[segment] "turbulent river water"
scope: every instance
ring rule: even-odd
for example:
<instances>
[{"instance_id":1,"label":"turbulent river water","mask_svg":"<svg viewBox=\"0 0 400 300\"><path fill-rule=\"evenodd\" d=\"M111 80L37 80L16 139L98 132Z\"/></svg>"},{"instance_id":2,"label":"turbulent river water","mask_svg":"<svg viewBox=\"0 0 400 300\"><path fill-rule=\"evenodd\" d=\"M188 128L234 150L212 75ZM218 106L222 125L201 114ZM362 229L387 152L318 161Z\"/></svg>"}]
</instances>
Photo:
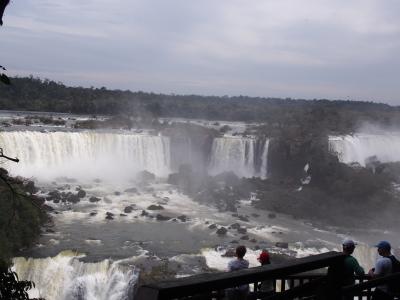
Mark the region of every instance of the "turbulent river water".
<instances>
[{"instance_id":1,"label":"turbulent river water","mask_svg":"<svg viewBox=\"0 0 400 300\"><path fill-rule=\"evenodd\" d=\"M270 212L257 210L251 205L252 195L241 201L237 214L219 211L213 207L197 203L167 183L166 176L175 170L171 162L171 142L168 137L128 132L59 131L44 132L33 130L13 130L0 133L0 144L6 152L20 157L21 163L5 165L14 174L34 179L43 196L53 190L76 192L80 188L87 193L77 204L47 202L56 210L52 214L54 227L44 232L35 246L14 259L14 268L22 279L33 280L37 285L30 295L44 297L48 300L59 299L127 299L132 292L141 269L150 268L156 262L168 261L176 266L177 276L191 275L212 268L224 270L228 259L220 256L226 248L234 246L233 241L239 241L249 247L248 257L252 267L257 265L256 257L260 248L297 257L326 251L339 249L340 241L346 237L352 237L361 242L356 254L364 265L371 266L376 253L369 245L375 241L374 230L356 231L344 228L319 228L315 225L280 214L272 218ZM255 176L268 177L268 139L261 142L251 137L245 138L226 136L213 141L207 167L210 174L215 174L225 171L233 171L239 176L250 177ZM400 160L395 152L388 152L384 141L359 137L330 137L330 144L344 162L357 161L361 164L369 156L374 155L391 160ZM238 222L246 231L247 239L242 239L244 234L230 229L225 237L217 235L215 230L222 226L227 227ZM144 169L156 174L156 180L150 184L143 184L135 175ZM162 205L162 211L148 211L149 205ZM378 146L368 146L368 153L361 152L363 142ZM394 233L378 231L379 235L390 239ZM165 222L156 218L158 213L171 219ZM288 248L276 247L277 242L288 242ZM143 215L143 210L150 212L150 216ZM89 197L97 197L97 201L91 201ZM215 224L216 228L210 229L211 224Z\"/></svg>"}]
</instances>

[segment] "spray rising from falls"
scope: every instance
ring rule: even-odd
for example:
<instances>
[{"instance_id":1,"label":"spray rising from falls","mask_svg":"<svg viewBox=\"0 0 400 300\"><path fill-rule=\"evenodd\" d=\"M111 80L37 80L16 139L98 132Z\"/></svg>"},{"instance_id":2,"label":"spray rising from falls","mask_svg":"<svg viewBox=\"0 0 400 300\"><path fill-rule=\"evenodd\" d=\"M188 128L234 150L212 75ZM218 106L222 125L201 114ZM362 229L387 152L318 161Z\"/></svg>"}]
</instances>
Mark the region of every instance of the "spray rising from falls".
<instances>
[{"instance_id":1,"label":"spray rising from falls","mask_svg":"<svg viewBox=\"0 0 400 300\"><path fill-rule=\"evenodd\" d=\"M92 178L131 178L137 172L144 170L150 171L158 176L166 176L170 171L170 148L169 139L165 137L134 134L87 132L54 132L46 133L34 131L0 132L0 146L11 156L16 156L21 160L18 164L10 163L6 166L12 173L28 177L32 176L47 179L63 176L81 179Z\"/></svg>"},{"instance_id":2,"label":"spray rising from falls","mask_svg":"<svg viewBox=\"0 0 400 300\"><path fill-rule=\"evenodd\" d=\"M266 178L267 174L267 162L269 139L263 141L252 138L223 137L221 138L215 138L212 145L211 156L209 168L209 172L212 174L216 174L227 171L233 171L236 175L244 177L259 177Z\"/></svg>"},{"instance_id":3,"label":"spray rising from falls","mask_svg":"<svg viewBox=\"0 0 400 300\"><path fill-rule=\"evenodd\" d=\"M24 258L20 257L13 260L13 269L18 273L20 280L29 280L35 282L36 287L30 291L30 297L42 297L48 300L76 300L80 299L95 300L116 300L131 299L133 284L137 281L138 275L133 268L120 262L113 262L106 260L96 263L84 263L78 259L83 257L69 251L64 251L55 257L42 259Z\"/></svg>"},{"instance_id":4,"label":"spray rising from falls","mask_svg":"<svg viewBox=\"0 0 400 300\"><path fill-rule=\"evenodd\" d=\"M340 161L344 163L351 163L355 162L360 164L361 166L365 166L368 159L375 156L378 161L385 162L393 162L400 161L400 133L392 133L388 134L362 134L339 136L329 136L329 146L331 151L337 154Z\"/></svg>"},{"instance_id":5,"label":"spray rising from falls","mask_svg":"<svg viewBox=\"0 0 400 300\"><path fill-rule=\"evenodd\" d=\"M28 131L11 131L9 132L0 132L0 145L8 155L18 157L21 162L17 164L8 162L5 166L14 175L18 175L46 180L53 180L58 177L68 177L82 180L98 178L110 180L132 179L138 171L146 170L160 177L164 177L172 172L172 165L178 164L171 162L172 158L176 158L178 152L182 163L182 152L185 153L191 164L206 164L205 160L201 162L191 159L192 155L187 149L179 152L176 146L172 154L172 147L170 137L137 134L109 133L91 131L79 132L50 132ZM213 175L227 171L231 171L241 177L259 177L266 178L267 174L268 139L261 139L238 137L215 138L212 144L208 169L209 173Z\"/></svg>"}]
</instances>

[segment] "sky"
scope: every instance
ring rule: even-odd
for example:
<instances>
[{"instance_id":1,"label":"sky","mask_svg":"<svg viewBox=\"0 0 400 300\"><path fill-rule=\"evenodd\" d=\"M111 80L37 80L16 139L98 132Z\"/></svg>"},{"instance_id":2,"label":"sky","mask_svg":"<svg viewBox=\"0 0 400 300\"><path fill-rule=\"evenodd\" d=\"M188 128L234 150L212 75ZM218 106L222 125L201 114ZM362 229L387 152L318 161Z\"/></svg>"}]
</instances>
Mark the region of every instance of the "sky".
<instances>
[{"instance_id":1,"label":"sky","mask_svg":"<svg viewBox=\"0 0 400 300\"><path fill-rule=\"evenodd\" d=\"M8 70L8 74L21 76L30 75L62 82L68 85L117 89L174 94L227 95L241 95L266 97L317 98L373 101L400 105L400 17L400 1L395 0L145 0L12 0L5 12L3 26L0 30L0 61Z\"/></svg>"}]
</instances>

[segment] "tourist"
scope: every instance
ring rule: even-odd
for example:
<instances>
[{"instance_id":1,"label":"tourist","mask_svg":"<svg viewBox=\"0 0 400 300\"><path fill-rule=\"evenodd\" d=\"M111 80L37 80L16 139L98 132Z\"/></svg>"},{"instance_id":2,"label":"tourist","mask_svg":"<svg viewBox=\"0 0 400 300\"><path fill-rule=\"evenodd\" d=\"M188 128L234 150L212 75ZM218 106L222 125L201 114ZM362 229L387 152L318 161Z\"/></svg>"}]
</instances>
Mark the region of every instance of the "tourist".
<instances>
[{"instance_id":1,"label":"tourist","mask_svg":"<svg viewBox=\"0 0 400 300\"><path fill-rule=\"evenodd\" d=\"M274 280L270 279L271 280L265 280L260 283L258 287L259 295L266 296L272 295L275 291L275 285ZM270 256L267 250L263 250L260 254L258 258L259 263L260 261L261 266L263 266L271 264L270 257Z\"/></svg>"},{"instance_id":2,"label":"tourist","mask_svg":"<svg viewBox=\"0 0 400 300\"><path fill-rule=\"evenodd\" d=\"M356 244L353 240L349 239L345 239L342 244L342 251L346 256L344 260L344 268L343 270L344 274L342 278L341 284L345 286L347 285L351 285L355 284L355 275L361 276L365 274L364 270L359 264L356 258L352 256L356 246ZM355 298L351 295L349 296L345 296L344 300L351 300Z\"/></svg>"},{"instance_id":3,"label":"tourist","mask_svg":"<svg viewBox=\"0 0 400 300\"><path fill-rule=\"evenodd\" d=\"M388 275L392 273L392 262L390 258L391 254L391 246L389 242L385 241L381 241L376 245L378 253L381 256L377 260L374 268L370 270L368 274L373 278L380 277ZM384 284L376 287L372 295L372 300L390 300L394 298L389 294L389 284Z\"/></svg>"},{"instance_id":4,"label":"tourist","mask_svg":"<svg viewBox=\"0 0 400 300\"><path fill-rule=\"evenodd\" d=\"M246 252L247 251L245 246L238 246L236 249L236 259L232 260L228 263L228 271L236 271L244 269L246 269L250 266L248 261L244 259ZM226 295L229 300L239 300L246 299L249 291L249 287L246 283L246 285L242 285L232 288L226 290Z\"/></svg>"},{"instance_id":5,"label":"tourist","mask_svg":"<svg viewBox=\"0 0 400 300\"><path fill-rule=\"evenodd\" d=\"M356 258L355 259L352 255L355 249L356 245L354 241L350 239L347 239L343 241L342 246L343 252L346 256L344 260L344 270L345 274L343 278L343 285L351 285L355 283L355 275L361 276L365 274L364 270L359 264Z\"/></svg>"}]
</instances>

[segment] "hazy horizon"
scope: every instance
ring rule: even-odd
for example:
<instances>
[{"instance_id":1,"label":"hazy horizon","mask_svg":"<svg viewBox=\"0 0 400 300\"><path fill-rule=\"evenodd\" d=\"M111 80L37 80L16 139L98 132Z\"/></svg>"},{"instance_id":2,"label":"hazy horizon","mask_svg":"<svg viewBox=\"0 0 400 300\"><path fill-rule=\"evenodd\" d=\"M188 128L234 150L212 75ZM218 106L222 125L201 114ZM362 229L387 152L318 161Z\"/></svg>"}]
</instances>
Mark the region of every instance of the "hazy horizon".
<instances>
[{"instance_id":1,"label":"hazy horizon","mask_svg":"<svg viewBox=\"0 0 400 300\"><path fill-rule=\"evenodd\" d=\"M300 98L284 97L260 96L238 95L226 95L204 94L200 94L168 93L151 91L151 90L148 91L140 89L134 90L130 89L110 88L106 86L97 86L71 85L65 83L65 82L54 80L50 78L45 78L35 77L31 74L25 76L19 76L17 75L10 78L29 78L32 76L34 79L47 80L55 82L58 84L62 84L69 88L99 89L104 88L109 91L119 91L135 93L143 92L144 93L160 95L176 96L180 96L185 97L185 96L208 97L231 98L246 97L246 98L267 100L270 99L284 100L303 101L346 101L366 103L386 104L392 107L399 107L400 104L394 104L383 102L376 102L372 101L351 99L317 98L312 99L310 98Z\"/></svg>"}]
</instances>

